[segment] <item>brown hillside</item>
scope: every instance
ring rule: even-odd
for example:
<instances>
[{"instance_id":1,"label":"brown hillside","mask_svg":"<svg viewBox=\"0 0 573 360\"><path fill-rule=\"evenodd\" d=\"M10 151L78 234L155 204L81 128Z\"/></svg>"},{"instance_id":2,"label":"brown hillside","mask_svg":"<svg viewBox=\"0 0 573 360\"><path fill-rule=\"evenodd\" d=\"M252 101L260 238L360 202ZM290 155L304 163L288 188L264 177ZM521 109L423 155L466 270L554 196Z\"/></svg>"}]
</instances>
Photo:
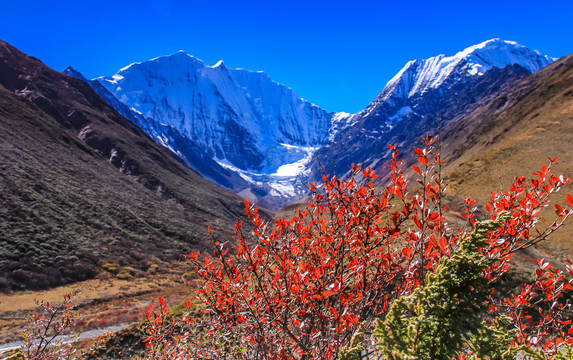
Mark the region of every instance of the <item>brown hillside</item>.
<instances>
[{"instance_id":1,"label":"brown hillside","mask_svg":"<svg viewBox=\"0 0 573 360\"><path fill-rule=\"evenodd\" d=\"M51 287L92 277L104 267L128 267L146 271L155 257L165 260L175 259L191 250L207 246L206 226L210 224L221 237L231 237L236 219L244 207L236 195L216 187L185 166L141 130L119 114L82 81L56 72L4 42L0 43L0 203L0 290Z\"/></svg>"},{"instance_id":2,"label":"brown hillside","mask_svg":"<svg viewBox=\"0 0 573 360\"><path fill-rule=\"evenodd\" d=\"M528 175L540 169L541 165L549 163L547 157L560 157L554 168L555 173L573 177L573 54L559 60L522 81L508 91L502 93L482 107L474 111L443 132L443 150L450 195L458 196L471 195L481 204L486 204L490 192L509 187L515 176ZM570 222L551 242L543 244L543 248L558 259L573 258L573 238L570 234L573 226ZM569 186L554 198L563 204L566 192L573 193L573 187ZM552 215L553 205L547 212L548 217Z\"/></svg>"}]
</instances>

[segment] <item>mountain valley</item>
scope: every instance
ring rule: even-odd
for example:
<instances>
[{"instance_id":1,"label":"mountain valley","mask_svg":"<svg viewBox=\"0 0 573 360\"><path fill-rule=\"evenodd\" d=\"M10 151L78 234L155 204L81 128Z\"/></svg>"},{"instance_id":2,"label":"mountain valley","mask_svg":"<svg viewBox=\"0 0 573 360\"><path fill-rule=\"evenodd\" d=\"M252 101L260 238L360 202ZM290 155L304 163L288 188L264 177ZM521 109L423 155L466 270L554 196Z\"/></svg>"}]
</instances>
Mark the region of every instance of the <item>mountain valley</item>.
<instances>
[{"instance_id":1,"label":"mountain valley","mask_svg":"<svg viewBox=\"0 0 573 360\"><path fill-rule=\"evenodd\" d=\"M508 188L515 176L538 171L548 158L560 157L553 166L554 172L573 177L573 54L557 60L510 41L494 39L469 47L452 56L443 55L407 63L364 110L357 113L330 113L296 95L293 89L273 81L263 72L229 68L221 61L210 67L193 56L181 52L126 66L113 75L87 79L72 66L60 73L0 40L0 176L0 290L11 309L0 311L0 325L14 334L32 308L29 301L38 293L49 297L66 289L87 289L81 300L87 310L111 316L110 306L123 306L132 323L141 312L144 302L166 291L173 296L171 304L188 299L188 289L196 279L181 261L190 252L213 250L208 228L220 242L234 241L235 223L244 216L244 199L261 207L262 217L269 220L288 213L305 201L308 181L320 182L323 173L344 177L353 162L372 167L380 176L376 185L383 187L388 181L390 152L387 144L397 144L408 168L417 160L412 150L420 145L419 136L439 134L449 216L460 221L458 203L467 195L474 197L482 207L488 201L490 192ZM519 281L529 267L523 259L542 255L560 266L573 254L568 225L549 242L523 253L514 275ZM569 187L555 198L563 202ZM550 219L555 209L549 208L545 213ZM121 322L118 317L107 325L114 325ZM477 216L486 217L481 206Z\"/></svg>"}]
</instances>

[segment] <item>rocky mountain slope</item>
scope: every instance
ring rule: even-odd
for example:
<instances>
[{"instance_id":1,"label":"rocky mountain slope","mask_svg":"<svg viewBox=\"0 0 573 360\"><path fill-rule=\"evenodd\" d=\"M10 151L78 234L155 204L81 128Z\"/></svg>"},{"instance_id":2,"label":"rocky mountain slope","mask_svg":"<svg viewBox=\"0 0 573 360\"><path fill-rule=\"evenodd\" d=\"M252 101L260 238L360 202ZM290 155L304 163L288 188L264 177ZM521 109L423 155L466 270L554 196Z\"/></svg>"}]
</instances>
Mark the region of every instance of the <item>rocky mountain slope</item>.
<instances>
[{"instance_id":1,"label":"rocky mountain slope","mask_svg":"<svg viewBox=\"0 0 573 360\"><path fill-rule=\"evenodd\" d=\"M0 289L45 288L92 277L109 264L133 272L146 271L155 259L175 260L192 249L204 248L208 245L206 229L209 225L223 237L232 237L234 221L242 212L243 205L237 196L208 182L109 105L84 82L49 69L37 59L27 56L8 44L0 41L0 203Z\"/></svg>"},{"instance_id":2,"label":"rocky mountain slope","mask_svg":"<svg viewBox=\"0 0 573 360\"><path fill-rule=\"evenodd\" d=\"M428 133L436 133L439 117L442 128L456 122L461 116L485 103L499 92L510 88L520 80L551 63L554 59L522 46L514 42L493 39L470 47L452 56L440 55L429 59L410 61L395 77L391 79L374 101L364 110L346 119L330 143L318 150L315 155L321 162L310 164L315 179L319 177L323 165L329 173L345 173L351 163L360 163L378 168L388 159L387 144L401 144L404 149L412 146L412 140Z\"/></svg>"}]
</instances>

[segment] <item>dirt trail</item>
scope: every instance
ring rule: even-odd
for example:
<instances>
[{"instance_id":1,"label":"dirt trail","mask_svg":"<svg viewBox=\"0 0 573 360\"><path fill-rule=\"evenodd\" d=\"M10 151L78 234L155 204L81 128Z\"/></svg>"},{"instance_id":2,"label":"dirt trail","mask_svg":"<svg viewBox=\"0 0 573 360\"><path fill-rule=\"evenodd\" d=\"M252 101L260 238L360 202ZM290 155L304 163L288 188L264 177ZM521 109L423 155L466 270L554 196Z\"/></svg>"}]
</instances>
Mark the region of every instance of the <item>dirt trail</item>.
<instances>
[{"instance_id":1,"label":"dirt trail","mask_svg":"<svg viewBox=\"0 0 573 360\"><path fill-rule=\"evenodd\" d=\"M60 341L63 343L67 343L72 341L85 340L96 338L102 334L109 332L116 332L128 327L133 324L122 324L118 325L114 325L99 329L88 330L82 333L76 338L71 338L66 335L58 336L54 341ZM4 352L20 347L24 344L21 340L16 342L12 342L0 345L0 359L4 358Z\"/></svg>"}]
</instances>

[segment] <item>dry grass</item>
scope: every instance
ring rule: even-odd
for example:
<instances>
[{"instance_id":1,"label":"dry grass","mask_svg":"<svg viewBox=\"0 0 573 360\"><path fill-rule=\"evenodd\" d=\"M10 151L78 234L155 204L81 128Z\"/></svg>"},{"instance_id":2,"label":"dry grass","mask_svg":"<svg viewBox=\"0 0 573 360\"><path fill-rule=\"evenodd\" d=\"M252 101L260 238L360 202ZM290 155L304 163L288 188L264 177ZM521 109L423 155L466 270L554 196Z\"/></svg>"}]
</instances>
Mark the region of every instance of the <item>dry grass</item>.
<instances>
[{"instance_id":1,"label":"dry grass","mask_svg":"<svg viewBox=\"0 0 573 360\"><path fill-rule=\"evenodd\" d=\"M41 291L30 291L0 295L0 343L10 342L20 340L19 334L27 324L27 316L36 310L36 299L51 302L60 302L66 293L81 292L76 298L78 303L78 312L80 316L77 329L80 333L87 330L99 329L122 324L128 324L140 321L145 318L144 313L150 303L160 296L164 297L171 306L189 298L193 295L194 282L190 267L184 263L162 263L156 268L161 269L153 274L148 273L143 276L133 277L129 280L118 279L117 275L106 273L101 274L96 278L69 285Z\"/></svg>"},{"instance_id":2,"label":"dry grass","mask_svg":"<svg viewBox=\"0 0 573 360\"><path fill-rule=\"evenodd\" d=\"M463 153L457 158L450 158L445 169L449 186L449 193L455 196L471 195L482 205L488 202L490 192L509 188L515 177L521 175L529 176L540 169L543 164L548 164L548 158L560 157L553 167L554 173L573 178L573 55L540 72L520 84L510 92L503 94L503 106L495 100L488 106L479 109L464 119L445 136L444 147L446 156L463 147ZM552 241L544 243L539 251L545 251L546 255L559 260L573 257L573 244L570 233L573 225L569 224L555 234ZM552 199L563 204L566 193L573 193L573 186L569 185ZM550 219L554 218L552 204L543 215Z\"/></svg>"}]
</instances>

